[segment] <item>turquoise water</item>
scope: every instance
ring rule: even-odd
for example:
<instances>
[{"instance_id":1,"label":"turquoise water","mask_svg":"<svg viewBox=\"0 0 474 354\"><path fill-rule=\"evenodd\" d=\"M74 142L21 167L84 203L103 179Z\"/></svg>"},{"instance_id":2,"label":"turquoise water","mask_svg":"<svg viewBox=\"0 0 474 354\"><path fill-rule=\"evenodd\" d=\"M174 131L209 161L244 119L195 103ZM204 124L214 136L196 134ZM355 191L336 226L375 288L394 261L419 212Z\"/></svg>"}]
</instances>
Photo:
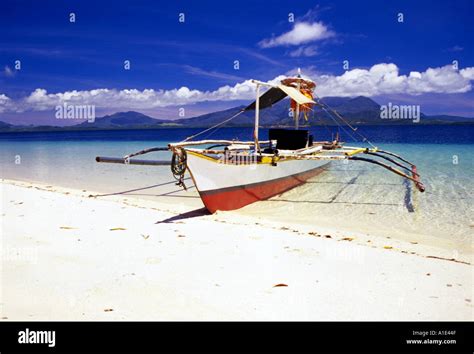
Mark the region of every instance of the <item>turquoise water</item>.
<instances>
[{"instance_id":1,"label":"turquoise water","mask_svg":"<svg viewBox=\"0 0 474 354\"><path fill-rule=\"evenodd\" d=\"M474 233L474 145L396 144L383 144L384 149L398 153L416 163L426 189L426 193L421 193L414 188L412 183L406 181L396 175L376 166L368 165L362 162L332 163L326 172L304 185L288 192L272 200L270 218L277 214L302 223L310 223L349 230L404 239L410 241L419 241L435 245L439 239L452 241L451 246L458 252L471 252ZM263 202L246 208L249 213L264 215L267 211Z\"/></svg>"},{"instance_id":2,"label":"turquoise water","mask_svg":"<svg viewBox=\"0 0 474 354\"><path fill-rule=\"evenodd\" d=\"M364 127L365 131L379 147L400 154L415 163L426 187L426 192L421 194L401 178L379 167L354 161L348 163L332 162L323 174L314 178L306 184L265 202L256 203L232 213L247 215L255 215L266 219L311 224L410 239L414 238L431 244L433 240L449 240L459 252L471 252L474 226L474 128L470 126L445 127ZM194 188L186 192L175 186L168 167L129 166L95 163L95 156L120 156L152 146L160 146L172 141L178 141L195 132L190 129L170 129L157 131L76 132L0 134L0 173L2 178L32 181L89 191L105 193L115 193L134 190L126 194L133 198L144 198L165 204L171 209L192 210L203 206ZM251 129L230 128L221 130L211 138L238 138L249 139ZM169 152L152 153L148 158L169 159ZM315 135L322 139L330 137L319 128L314 128ZM188 186L192 188L192 182L188 180ZM348 145L357 145L349 140Z\"/></svg>"}]
</instances>

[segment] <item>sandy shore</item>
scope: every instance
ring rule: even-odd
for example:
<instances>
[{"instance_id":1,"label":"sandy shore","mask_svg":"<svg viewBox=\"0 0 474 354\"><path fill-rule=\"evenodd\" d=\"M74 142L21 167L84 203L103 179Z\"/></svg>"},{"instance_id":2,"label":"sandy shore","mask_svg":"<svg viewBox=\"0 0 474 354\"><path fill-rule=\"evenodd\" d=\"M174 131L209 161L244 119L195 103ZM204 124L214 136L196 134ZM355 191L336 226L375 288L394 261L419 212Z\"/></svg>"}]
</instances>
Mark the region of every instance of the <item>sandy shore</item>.
<instances>
[{"instance_id":1,"label":"sandy shore","mask_svg":"<svg viewBox=\"0 0 474 354\"><path fill-rule=\"evenodd\" d=\"M289 225L241 215L235 212L208 215L201 210L180 210L151 202L133 200L118 196L99 198L90 197L94 192L73 190L31 183L3 180L1 186L1 241L2 253L0 317L4 320L473 320L473 257L455 255L448 249L438 248L392 239L299 225Z\"/></svg>"}]
</instances>

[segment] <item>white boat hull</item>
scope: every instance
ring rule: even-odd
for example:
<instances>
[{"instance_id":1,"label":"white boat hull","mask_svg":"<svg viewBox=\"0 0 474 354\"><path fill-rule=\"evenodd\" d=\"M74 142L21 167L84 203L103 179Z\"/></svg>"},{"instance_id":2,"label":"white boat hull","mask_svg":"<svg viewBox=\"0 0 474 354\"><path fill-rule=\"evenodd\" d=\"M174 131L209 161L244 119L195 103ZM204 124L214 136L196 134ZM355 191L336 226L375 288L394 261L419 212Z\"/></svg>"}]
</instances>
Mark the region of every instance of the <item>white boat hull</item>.
<instances>
[{"instance_id":1,"label":"white boat hull","mask_svg":"<svg viewBox=\"0 0 474 354\"><path fill-rule=\"evenodd\" d=\"M329 160L304 160L292 159L280 160L276 164L256 162L235 164L223 162L198 153L188 151L187 158L187 166L203 202L208 210L212 213L218 210L234 210L254 202L267 199L300 185L310 178L324 171L324 166L328 164Z\"/></svg>"}]
</instances>

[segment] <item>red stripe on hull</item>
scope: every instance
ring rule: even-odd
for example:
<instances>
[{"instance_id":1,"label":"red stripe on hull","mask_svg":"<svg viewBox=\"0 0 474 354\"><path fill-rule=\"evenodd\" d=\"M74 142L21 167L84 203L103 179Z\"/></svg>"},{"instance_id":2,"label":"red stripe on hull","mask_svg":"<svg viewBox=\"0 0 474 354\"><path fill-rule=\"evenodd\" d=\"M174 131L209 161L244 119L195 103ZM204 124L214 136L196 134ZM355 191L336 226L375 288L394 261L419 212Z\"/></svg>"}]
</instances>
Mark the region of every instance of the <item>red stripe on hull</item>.
<instances>
[{"instance_id":1,"label":"red stripe on hull","mask_svg":"<svg viewBox=\"0 0 474 354\"><path fill-rule=\"evenodd\" d=\"M228 188L220 190L200 192L201 198L206 208L212 213L218 210L225 211L238 209L252 203L270 198L289 190L302 184L308 179L317 175L325 170L321 167L295 175L265 182Z\"/></svg>"}]
</instances>

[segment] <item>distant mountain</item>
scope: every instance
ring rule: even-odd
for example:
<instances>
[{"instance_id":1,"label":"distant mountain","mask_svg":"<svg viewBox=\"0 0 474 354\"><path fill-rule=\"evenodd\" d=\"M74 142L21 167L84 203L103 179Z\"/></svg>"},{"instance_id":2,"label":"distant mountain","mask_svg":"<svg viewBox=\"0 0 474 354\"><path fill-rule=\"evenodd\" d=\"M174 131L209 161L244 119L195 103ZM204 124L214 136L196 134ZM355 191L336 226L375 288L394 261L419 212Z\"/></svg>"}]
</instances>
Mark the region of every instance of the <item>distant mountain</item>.
<instances>
[{"instance_id":1,"label":"distant mountain","mask_svg":"<svg viewBox=\"0 0 474 354\"><path fill-rule=\"evenodd\" d=\"M73 126L64 127L42 126L17 126L0 121L0 131L31 131L109 129L154 129L172 127L208 127L218 124L240 112L246 106L239 106L232 108L214 112L190 118L175 120L168 120L156 119L135 111L121 112L98 118L93 122L83 122ZM380 115L380 105L369 97L359 96L354 98L346 97L324 97L320 101L335 110L348 122L353 125L390 125L413 124L412 120L406 119L389 119L381 120ZM284 127L293 125L293 119L290 114L290 106L289 99L287 98L260 112L260 126L277 126ZM316 105L313 112L310 112L308 122L301 121L305 125L334 125L341 123L340 119L329 113L322 106ZM421 119L419 124L464 124L469 123L474 124L474 118L461 117L448 115L438 115L430 116L420 113ZM245 111L225 124L225 126L253 126L255 111Z\"/></svg>"},{"instance_id":2,"label":"distant mountain","mask_svg":"<svg viewBox=\"0 0 474 354\"><path fill-rule=\"evenodd\" d=\"M350 120L354 119L354 122L369 124L380 123L380 105L369 98L360 96L355 98L331 97L323 98L321 101L335 109L342 115L349 115ZM293 124L293 119L290 114L290 106L289 99L284 99L271 107L260 111L260 125L267 126L277 125L281 126ZM240 106L234 108L215 112L196 117L179 120L179 123L189 127L200 127L211 126L219 123L242 110L246 106ZM225 125L228 126L250 126L254 124L255 111L246 111ZM313 125L322 124L327 124L331 125L335 124L334 122L324 110L319 107L315 107L315 114L317 119L312 119L308 122Z\"/></svg>"},{"instance_id":3,"label":"distant mountain","mask_svg":"<svg viewBox=\"0 0 474 354\"><path fill-rule=\"evenodd\" d=\"M233 108L201 115L196 117L180 119L180 120L176 122L183 126L190 127L205 127L214 125L227 119L241 111L245 106L240 106ZM231 120L226 126L245 125L249 125L253 124L248 114L244 114L235 119Z\"/></svg>"},{"instance_id":4,"label":"distant mountain","mask_svg":"<svg viewBox=\"0 0 474 354\"><path fill-rule=\"evenodd\" d=\"M126 112L119 112L111 115L107 115L103 117L96 118L94 122L83 122L74 126L75 127L82 127L87 129L110 128L133 128L137 127L139 128L156 127L157 125L169 122L164 120L155 119L138 112L130 111Z\"/></svg>"},{"instance_id":5,"label":"distant mountain","mask_svg":"<svg viewBox=\"0 0 474 354\"><path fill-rule=\"evenodd\" d=\"M434 123L440 124L451 123L474 123L474 117L472 118L456 116L448 115L435 115L429 116L422 114L421 115L421 119L425 121L425 123L428 119L429 123L435 124Z\"/></svg>"},{"instance_id":6,"label":"distant mountain","mask_svg":"<svg viewBox=\"0 0 474 354\"><path fill-rule=\"evenodd\" d=\"M346 120L352 124L380 124L380 105L371 99L363 96L359 96L354 98L346 97L325 97L320 100L320 102L334 110ZM333 125L337 124L336 121L340 123L340 119L333 115L328 113L329 110L318 105L313 108L315 112L309 114L308 125ZM291 119L287 124L292 124Z\"/></svg>"},{"instance_id":7,"label":"distant mountain","mask_svg":"<svg viewBox=\"0 0 474 354\"><path fill-rule=\"evenodd\" d=\"M380 106L378 103L367 97L361 96L353 98L329 97L322 98L321 101L341 113L356 113L368 111L375 111L380 112Z\"/></svg>"},{"instance_id":8,"label":"distant mountain","mask_svg":"<svg viewBox=\"0 0 474 354\"><path fill-rule=\"evenodd\" d=\"M11 124L4 122L0 121L0 130L6 130L11 128L12 126Z\"/></svg>"},{"instance_id":9,"label":"distant mountain","mask_svg":"<svg viewBox=\"0 0 474 354\"><path fill-rule=\"evenodd\" d=\"M227 119L240 112L246 106L241 106L233 108L215 112L191 118L178 120L178 122L184 126L189 127L205 127L217 124ZM288 100L283 100L287 102L283 105L281 101L273 106L273 107L260 111L259 121L262 126L273 125L288 116ZM250 126L254 125L255 115L255 111L245 111L227 123L226 126Z\"/></svg>"}]
</instances>

